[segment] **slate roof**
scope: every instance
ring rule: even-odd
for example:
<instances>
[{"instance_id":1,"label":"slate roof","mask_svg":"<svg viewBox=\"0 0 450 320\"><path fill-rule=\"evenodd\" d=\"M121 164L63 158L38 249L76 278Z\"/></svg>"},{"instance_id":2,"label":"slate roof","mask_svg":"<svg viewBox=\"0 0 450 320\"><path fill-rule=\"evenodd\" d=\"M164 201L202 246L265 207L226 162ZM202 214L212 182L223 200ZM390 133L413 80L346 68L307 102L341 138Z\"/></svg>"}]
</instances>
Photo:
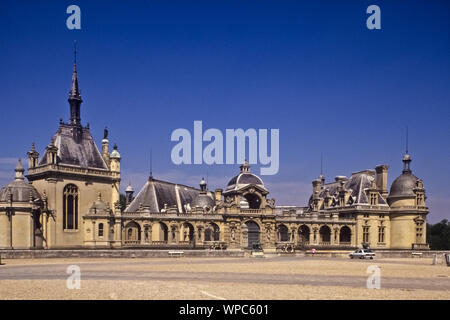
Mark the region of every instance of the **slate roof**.
<instances>
[{"instance_id":1,"label":"slate roof","mask_svg":"<svg viewBox=\"0 0 450 320\"><path fill-rule=\"evenodd\" d=\"M420 180L414 175L413 175L411 171L405 171L398 177L394 181L391 186L389 197L411 197L415 196L414 188L416 187L417 180Z\"/></svg>"},{"instance_id":2,"label":"slate roof","mask_svg":"<svg viewBox=\"0 0 450 320\"><path fill-rule=\"evenodd\" d=\"M366 189L371 188L372 182L374 179L374 171L370 170L364 170L364 171L353 173L347 181L345 181L344 188L352 191L351 196L354 200L353 205L363 204L369 204L369 200L365 191ZM319 197L324 199L327 189L330 196L337 199L338 189L340 184L339 180L334 182L324 184L323 189L319 192ZM378 205L387 205L386 200L378 192ZM311 204L312 200L312 195L308 203Z\"/></svg>"},{"instance_id":3,"label":"slate roof","mask_svg":"<svg viewBox=\"0 0 450 320\"><path fill-rule=\"evenodd\" d=\"M53 137L54 144L58 149L57 155L58 157L58 163L78 166L83 167L88 167L100 169L109 170L100 153L90 133L89 129L85 128L82 128L82 136L78 143L74 138L72 130L76 129L74 125L61 124L57 132ZM47 151L45 153L39 164L39 165L43 165L47 164Z\"/></svg>"},{"instance_id":4,"label":"slate roof","mask_svg":"<svg viewBox=\"0 0 450 320\"><path fill-rule=\"evenodd\" d=\"M150 178L146 183L134 199L125 210L125 212L137 212L140 206L147 207L152 212L161 212L161 211L166 203L168 207L176 206L179 212L186 212L184 206L191 203L199 194L201 190L187 186Z\"/></svg>"}]
</instances>

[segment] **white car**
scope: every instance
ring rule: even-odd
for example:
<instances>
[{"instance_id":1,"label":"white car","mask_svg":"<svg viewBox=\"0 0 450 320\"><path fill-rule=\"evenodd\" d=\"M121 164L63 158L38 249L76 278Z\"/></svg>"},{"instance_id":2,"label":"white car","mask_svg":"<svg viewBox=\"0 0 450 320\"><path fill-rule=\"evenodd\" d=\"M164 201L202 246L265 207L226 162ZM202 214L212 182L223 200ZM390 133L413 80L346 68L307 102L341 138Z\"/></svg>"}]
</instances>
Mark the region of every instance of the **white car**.
<instances>
[{"instance_id":1,"label":"white car","mask_svg":"<svg viewBox=\"0 0 450 320\"><path fill-rule=\"evenodd\" d=\"M373 252L369 249L357 249L357 250L349 254L349 256L351 259L356 258L364 259L367 257L371 259L372 259L375 257L375 253Z\"/></svg>"}]
</instances>

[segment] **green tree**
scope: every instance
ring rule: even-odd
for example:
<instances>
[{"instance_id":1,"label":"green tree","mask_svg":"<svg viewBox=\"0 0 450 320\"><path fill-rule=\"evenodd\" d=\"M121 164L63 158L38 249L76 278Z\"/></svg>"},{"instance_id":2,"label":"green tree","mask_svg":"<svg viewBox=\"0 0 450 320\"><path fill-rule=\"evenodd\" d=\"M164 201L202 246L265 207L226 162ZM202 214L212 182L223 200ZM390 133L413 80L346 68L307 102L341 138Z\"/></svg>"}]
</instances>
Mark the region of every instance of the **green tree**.
<instances>
[{"instance_id":1,"label":"green tree","mask_svg":"<svg viewBox=\"0 0 450 320\"><path fill-rule=\"evenodd\" d=\"M120 198L119 199L121 207L121 212L123 212L125 210L126 206L126 196L124 194L120 194Z\"/></svg>"},{"instance_id":2,"label":"green tree","mask_svg":"<svg viewBox=\"0 0 450 320\"><path fill-rule=\"evenodd\" d=\"M435 224L427 224L427 241L430 245L430 249L435 250L450 250L450 223L446 218L440 222Z\"/></svg>"}]
</instances>

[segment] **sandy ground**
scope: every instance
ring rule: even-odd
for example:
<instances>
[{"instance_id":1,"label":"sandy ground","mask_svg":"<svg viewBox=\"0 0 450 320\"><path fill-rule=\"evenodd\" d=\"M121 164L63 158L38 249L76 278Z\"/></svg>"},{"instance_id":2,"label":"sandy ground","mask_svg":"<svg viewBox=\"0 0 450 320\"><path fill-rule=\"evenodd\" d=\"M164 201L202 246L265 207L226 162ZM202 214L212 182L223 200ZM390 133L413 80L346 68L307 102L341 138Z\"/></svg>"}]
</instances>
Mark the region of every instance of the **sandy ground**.
<instances>
[{"instance_id":1,"label":"sandy ground","mask_svg":"<svg viewBox=\"0 0 450 320\"><path fill-rule=\"evenodd\" d=\"M4 260L5 265L0 266L0 299L227 299L415 299L450 299L450 268L442 264L431 266L431 259L417 258L361 260L352 260L340 258L275 257L262 259L250 258L201 258L133 259L64 259ZM79 265L81 272L81 289L68 289L66 283L69 276L66 271L69 265ZM368 277L367 268L372 265L380 266L381 278L381 289L367 289L366 282Z\"/></svg>"}]
</instances>

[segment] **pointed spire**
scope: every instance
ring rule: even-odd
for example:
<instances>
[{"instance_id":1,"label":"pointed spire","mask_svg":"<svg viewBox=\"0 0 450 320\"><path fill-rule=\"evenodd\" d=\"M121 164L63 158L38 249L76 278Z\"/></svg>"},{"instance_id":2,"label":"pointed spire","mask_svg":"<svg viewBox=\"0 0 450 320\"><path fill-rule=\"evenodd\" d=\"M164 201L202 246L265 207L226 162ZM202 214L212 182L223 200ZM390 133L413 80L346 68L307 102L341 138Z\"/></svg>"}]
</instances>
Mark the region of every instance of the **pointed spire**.
<instances>
[{"instance_id":1,"label":"pointed spire","mask_svg":"<svg viewBox=\"0 0 450 320\"><path fill-rule=\"evenodd\" d=\"M72 79L72 84L71 89L69 95L68 101L70 105L70 124L81 125L80 106L82 102L81 96L78 84L77 74L76 53L77 53L76 48L76 40L74 43L74 65Z\"/></svg>"},{"instance_id":2,"label":"pointed spire","mask_svg":"<svg viewBox=\"0 0 450 320\"><path fill-rule=\"evenodd\" d=\"M70 93L70 97L81 99L81 98L78 86L77 72L76 55L77 51L76 50L76 41L74 41L74 64L72 80L72 87Z\"/></svg>"},{"instance_id":3,"label":"pointed spire","mask_svg":"<svg viewBox=\"0 0 450 320\"><path fill-rule=\"evenodd\" d=\"M153 180L152 169L152 148L150 148L150 171L149 180Z\"/></svg>"},{"instance_id":4,"label":"pointed spire","mask_svg":"<svg viewBox=\"0 0 450 320\"><path fill-rule=\"evenodd\" d=\"M406 152L403 157L402 161L404 165L403 171L404 175L406 173L411 173L410 164L412 160L411 157L408 152L408 127L406 127Z\"/></svg>"},{"instance_id":5,"label":"pointed spire","mask_svg":"<svg viewBox=\"0 0 450 320\"><path fill-rule=\"evenodd\" d=\"M408 154L408 125L406 128L406 154Z\"/></svg>"},{"instance_id":6,"label":"pointed spire","mask_svg":"<svg viewBox=\"0 0 450 320\"><path fill-rule=\"evenodd\" d=\"M23 166L21 162L21 160L19 157L18 162L18 163L15 169L15 179L18 180L24 180L24 171L25 171Z\"/></svg>"}]
</instances>

